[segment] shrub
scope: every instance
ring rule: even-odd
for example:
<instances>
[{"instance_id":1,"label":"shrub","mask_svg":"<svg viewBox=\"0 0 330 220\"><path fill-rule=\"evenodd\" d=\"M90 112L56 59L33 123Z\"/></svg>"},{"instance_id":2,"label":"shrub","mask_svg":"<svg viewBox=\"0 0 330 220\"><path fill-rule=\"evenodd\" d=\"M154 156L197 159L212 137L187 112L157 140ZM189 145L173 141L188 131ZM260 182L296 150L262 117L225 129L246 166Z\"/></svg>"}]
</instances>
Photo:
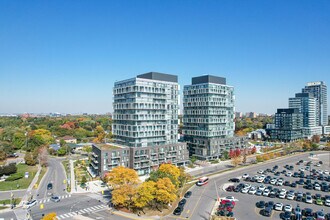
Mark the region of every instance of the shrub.
<instances>
[{"instance_id":1,"label":"shrub","mask_svg":"<svg viewBox=\"0 0 330 220\"><path fill-rule=\"evenodd\" d=\"M21 173L16 173L11 175L4 181L13 181L23 178L24 175Z\"/></svg>"},{"instance_id":2,"label":"shrub","mask_svg":"<svg viewBox=\"0 0 330 220\"><path fill-rule=\"evenodd\" d=\"M15 163L12 163L6 166L0 167L0 176L5 175L9 175L17 172L17 168Z\"/></svg>"}]
</instances>

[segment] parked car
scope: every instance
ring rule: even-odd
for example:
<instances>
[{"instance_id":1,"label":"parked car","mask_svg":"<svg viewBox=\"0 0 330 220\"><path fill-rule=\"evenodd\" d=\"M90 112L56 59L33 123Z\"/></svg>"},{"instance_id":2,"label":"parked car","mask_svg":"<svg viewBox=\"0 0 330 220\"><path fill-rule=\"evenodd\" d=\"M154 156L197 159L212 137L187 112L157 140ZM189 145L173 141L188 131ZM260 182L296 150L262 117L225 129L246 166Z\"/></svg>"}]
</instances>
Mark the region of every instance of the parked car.
<instances>
[{"instance_id":1,"label":"parked car","mask_svg":"<svg viewBox=\"0 0 330 220\"><path fill-rule=\"evenodd\" d=\"M181 207L177 207L174 211L173 214L176 215L181 215L181 214L183 210Z\"/></svg>"},{"instance_id":2,"label":"parked car","mask_svg":"<svg viewBox=\"0 0 330 220\"><path fill-rule=\"evenodd\" d=\"M272 214L272 210L274 210L270 207L267 207L261 211L261 214L264 216L270 217Z\"/></svg>"},{"instance_id":3,"label":"parked car","mask_svg":"<svg viewBox=\"0 0 330 220\"><path fill-rule=\"evenodd\" d=\"M186 198L190 198L192 194L192 192L191 191L187 191L184 196Z\"/></svg>"}]
</instances>

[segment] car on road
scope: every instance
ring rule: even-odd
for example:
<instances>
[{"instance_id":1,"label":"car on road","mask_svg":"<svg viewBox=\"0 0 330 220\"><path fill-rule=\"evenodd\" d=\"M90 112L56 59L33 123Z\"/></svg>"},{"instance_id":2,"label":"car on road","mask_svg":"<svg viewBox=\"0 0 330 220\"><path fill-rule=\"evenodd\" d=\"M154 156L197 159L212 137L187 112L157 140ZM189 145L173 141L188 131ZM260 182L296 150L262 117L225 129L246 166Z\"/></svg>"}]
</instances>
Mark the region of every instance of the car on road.
<instances>
[{"instance_id":1,"label":"car on road","mask_svg":"<svg viewBox=\"0 0 330 220\"><path fill-rule=\"evenodd\" d=\"M183 210L181 207L177 207L174 211L173 214L176 215L181 215L181 214Z\"/></svg>"},{"instance_id":2,"label":"car on road","mask_svg":"<svg viewBox=\"0 0 330 220\"><path fill-rule=\"evenodd\" d=\"M235 200L234 196L228 196L224 198L224 200L231 201L235 201L236 199Z\"/></svg>"},{"instance_id":3,"label":"car on road","mask_svg":"<svg viewBox=\"0 0 330 220\"><path fill-rule=\"evenodd\" d=\"M281 203L276 203L274 206L274 210L281 211L283 210L283 204Z\"/></svg>"},{"instance_id":4,"label":"car on road","mask_svg":"<svg viewBox=\"0 0 330 220\"><path fill-rule=\"evenodd\" d=\"M28 209L36 205L37 205L37 200L32 200L28 202L24 205L25 208Z\"/></svg>"},{"instance_id":5,"label":"car on road","mask_svg":"<svg viewBox=\"0 0 330 220\"><path fill-rule=\"evenodd\" d=\"M51 190L53 188L53 184L52 183L48 183L47 188L47 190Z\"/></svg>"},{"instance_id":6,"label":"car on road","mask_svg":"<svg viewBox=\"0 0 330 220\"><path fill-rule=\"evenodd\" d=\"M190 198L192 194L192 192L191 191L187 191L184 196L184 198Z\"/></svg>"},{"instance_id":7,"label":"car on road","mask_svg":"<svg viewBox=\"0 0 330 220\"><path fill-rule=\"evenodd\" d=\"M228 180L231 182L239 183L240 181L240 179L236 178L232 178Z\"/></svg>"},{"instance_id":8,"label":"car on road","mask_svg":"<svg viewBox=\"0 0 330 220\"><path fill-rule=\"evenodd\" d=\"M207 184L209 180L209 178L207 177L203 177L199 179L196 183L197 186L201 186Z\"/></svg>"},{"instance_id":9,"label":"car on road","mask_svg":"<svg viewBox=\"0 0 330 220\"><path fill-rule=\"evenodd\" d=\"M59 202L60 200L61 199L57 196L53 196L49 199L54 202Z\"/></svg>"}]
</instances>

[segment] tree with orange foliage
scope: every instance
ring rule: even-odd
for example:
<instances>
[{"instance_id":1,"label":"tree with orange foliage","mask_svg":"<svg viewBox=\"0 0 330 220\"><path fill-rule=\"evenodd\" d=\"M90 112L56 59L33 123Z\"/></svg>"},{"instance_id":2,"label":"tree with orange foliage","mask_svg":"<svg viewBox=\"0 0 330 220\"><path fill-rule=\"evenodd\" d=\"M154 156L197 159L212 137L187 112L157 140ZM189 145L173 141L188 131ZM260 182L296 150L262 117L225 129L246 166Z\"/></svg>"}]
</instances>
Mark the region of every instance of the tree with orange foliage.
<instances>
[{"instance_id":1,"label":"tree with orange foliage","mask_svg":"<svg viewBox=\"0 0 330 220\"><path fill-rule=\"evenodd\" d=\"M139 181L137 173L135 170L121 166L117 166L119 167L114 168L108 173L105 175L105 179L109 185L113 187L114 188L118 188L123 186L124 185L135 185L139 183Z\"/></svg>"},{"instance_id":2,"label":"tree with orange foliage","mask_svg":"<svg viewBox=\"0 0 330 220\"><path fill-rule=\"evenodd\" d=\"M54 212L50 212L52 213L49 213L42 218L42 220L56 220L57 218L56 217L56 213Z\"/></svg>"}]
</instances>

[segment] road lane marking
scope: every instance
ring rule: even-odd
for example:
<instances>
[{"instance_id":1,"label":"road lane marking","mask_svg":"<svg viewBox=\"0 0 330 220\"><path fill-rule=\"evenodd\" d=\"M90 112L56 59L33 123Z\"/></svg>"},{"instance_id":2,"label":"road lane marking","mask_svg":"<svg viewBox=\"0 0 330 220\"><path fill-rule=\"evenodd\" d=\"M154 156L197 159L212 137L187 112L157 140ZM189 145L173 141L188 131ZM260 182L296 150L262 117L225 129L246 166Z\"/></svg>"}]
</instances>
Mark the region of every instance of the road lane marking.
<instances>
[{"instance_id":1,"label":"road lane marking","mask_svg":"<svg viewBox=\"0 0 330 220\"><path fill-rule=\"evenodd\" d=\"M94 211L98 209L94 207L90 207L90 209Z\"/></svg>"},{"instance_id":2,"label":"road lane marking","mask_svg":"<svg viewBox=\"0 0 330 220\"><path fill-rule=\"evenodd\" d=\"M204 191L205 193L206 187L204 187L204 188L201 195L200 196L197 202L196 201L196 206L195 204L193 211L192 209L192 213L189 217L189 220L191 218L194 212L197 207L198 204L201 199L201 196L202 198Z\"/></svg>"}]
</instances>

